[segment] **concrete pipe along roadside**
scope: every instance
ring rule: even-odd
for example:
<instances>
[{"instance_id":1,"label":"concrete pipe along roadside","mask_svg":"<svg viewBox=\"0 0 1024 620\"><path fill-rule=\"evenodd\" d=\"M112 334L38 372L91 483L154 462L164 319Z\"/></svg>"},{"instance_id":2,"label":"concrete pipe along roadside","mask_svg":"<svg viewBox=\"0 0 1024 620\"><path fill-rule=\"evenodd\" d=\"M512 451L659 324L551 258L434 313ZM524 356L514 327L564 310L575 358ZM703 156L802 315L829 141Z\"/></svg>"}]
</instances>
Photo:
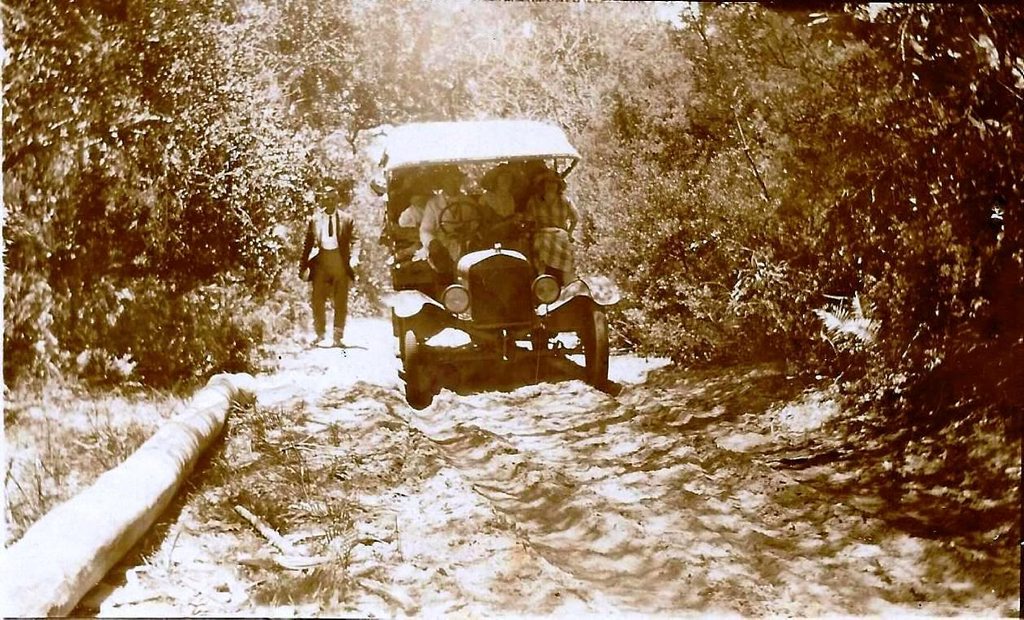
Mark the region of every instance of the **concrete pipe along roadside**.
<instances>
[{"instance_id":1,"label":"concrete pipe along roadside","mask_svg":"<svg viewBox=\"0 0 1024 620\"><path fill-rule=\"evenodd\" d=\"M254 378L247 374L220 374L215 376L187 402L176 416L162 425L154 435L121 464L100 476L93 484L66 502L54 508L33 525L17 543L4 550L0 570L2 594L0 610L4 617L67 616L90 589L142 538L168 505L203 453L222 432L230 407L244 392L254 393Z\"/></svg>"}]
</instances>

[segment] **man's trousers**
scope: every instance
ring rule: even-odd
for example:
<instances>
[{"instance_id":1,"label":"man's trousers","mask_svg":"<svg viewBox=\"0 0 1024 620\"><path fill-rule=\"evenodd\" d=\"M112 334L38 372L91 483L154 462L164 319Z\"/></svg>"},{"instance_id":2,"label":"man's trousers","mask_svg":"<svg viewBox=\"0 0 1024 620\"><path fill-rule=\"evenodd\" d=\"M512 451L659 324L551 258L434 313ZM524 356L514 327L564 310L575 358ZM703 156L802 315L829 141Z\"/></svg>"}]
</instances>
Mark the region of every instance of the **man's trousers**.
<instances>
[{"instance_id":1,"label":"man's trousers","mask_svg":"<svg viewBox=\"0 0 1024 620\"><path fill-rule=\"evenodd\" d=\"M314 329L318 338L324 338L326 327L326 303L329 298L333 300L334 316L334 337L339 340L343 337L346 319L349 284L349 278L343 256L339 249L323 250L314 258L312 268L312 298Z\"/></svg>"}]
</instances>

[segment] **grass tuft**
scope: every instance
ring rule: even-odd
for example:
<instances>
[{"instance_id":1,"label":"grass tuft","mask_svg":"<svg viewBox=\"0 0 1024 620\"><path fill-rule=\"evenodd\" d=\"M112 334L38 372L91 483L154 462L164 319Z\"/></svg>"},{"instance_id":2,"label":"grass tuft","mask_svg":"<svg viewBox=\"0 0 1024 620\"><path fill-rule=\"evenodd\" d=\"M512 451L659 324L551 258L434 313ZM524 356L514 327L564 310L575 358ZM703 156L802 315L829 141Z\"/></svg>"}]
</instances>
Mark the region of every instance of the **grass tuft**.
<instances>
[{"instance_id":1,"label":"grass tuft","mask_svg":"<svg viewBox=\"0 0 1024 620\"><path fill-rule=\"evenodd\" d=\"M132 402L113 395L78 394L54 391L53 393L33 396L22 394L14 396L5 410L7 452L4 483L8 529L7 545L14 544L41 517L91 484L102 474L120 464L154 433L161 422L171 414L175 400L167 397Z\"/></svg>"}]
</instances>

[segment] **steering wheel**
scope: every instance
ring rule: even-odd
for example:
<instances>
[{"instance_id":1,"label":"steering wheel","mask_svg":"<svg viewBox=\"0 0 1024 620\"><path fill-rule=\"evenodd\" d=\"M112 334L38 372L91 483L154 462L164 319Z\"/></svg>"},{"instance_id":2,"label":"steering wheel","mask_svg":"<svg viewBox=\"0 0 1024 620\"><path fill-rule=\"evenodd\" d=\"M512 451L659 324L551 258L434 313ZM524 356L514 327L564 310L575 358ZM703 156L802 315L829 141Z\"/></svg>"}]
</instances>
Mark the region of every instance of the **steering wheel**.
<instances>
[{"instance_id":1,"label":"steering wheel","mask_svg":"<svg viewBox=\"0 0 1024 620\"><path fill-rule=\"evenodd\" d=\"M469 240L475 237L484 229L485 219L476 205L464 200L448 200L438 219L438 228L445 235L464 240Z\"/></svg>"}]
</instances>

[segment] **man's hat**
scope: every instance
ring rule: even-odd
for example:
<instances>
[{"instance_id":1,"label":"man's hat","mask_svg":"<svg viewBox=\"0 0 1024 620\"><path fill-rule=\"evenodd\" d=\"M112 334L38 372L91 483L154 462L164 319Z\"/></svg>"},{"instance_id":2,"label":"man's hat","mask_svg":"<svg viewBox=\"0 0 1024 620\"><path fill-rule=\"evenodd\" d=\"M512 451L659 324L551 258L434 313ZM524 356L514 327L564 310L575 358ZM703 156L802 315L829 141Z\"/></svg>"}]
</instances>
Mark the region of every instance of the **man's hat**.
<instances>
[{"instance_id":1,"label":"man's hat","mask_svg":"<svg viewBox=\"0 0 1024 620\"><path fill-rule=\"evenodd\" d=\"M322 179L320 188L322 192L327 193L331 191L336 191L340 194L346 195L351 193L354 186L353 180L348 178L337 179L335 178L326 178Z\"/></svg>"}]
</instances>

